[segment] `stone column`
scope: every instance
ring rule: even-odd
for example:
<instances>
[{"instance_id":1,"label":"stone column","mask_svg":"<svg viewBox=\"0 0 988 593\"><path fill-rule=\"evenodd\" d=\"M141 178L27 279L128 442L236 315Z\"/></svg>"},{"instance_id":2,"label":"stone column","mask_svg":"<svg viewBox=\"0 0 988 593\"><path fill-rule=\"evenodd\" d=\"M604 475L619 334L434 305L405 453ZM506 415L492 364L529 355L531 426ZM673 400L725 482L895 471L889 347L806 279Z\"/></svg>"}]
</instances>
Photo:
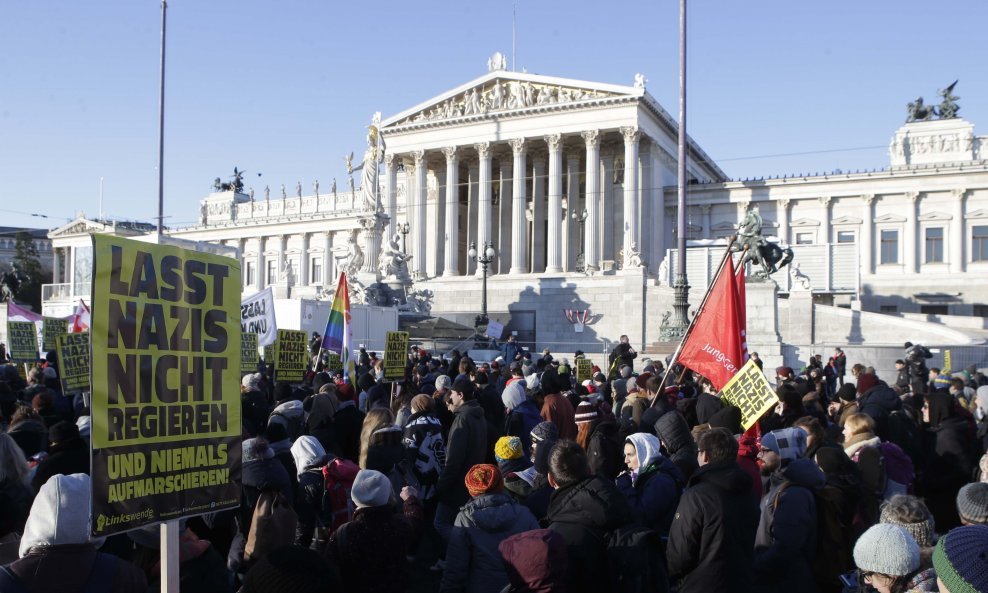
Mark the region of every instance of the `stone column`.
<instances>
[{"instance_id":1,"label":"stone column","mask_svg":"<svg viewBox=\"0 0 988 593\"><path fill-rule=\"evenodd\" d=\"M917 254L919 247L917 236L917 227L916 212L918 203L920 196L920 192L907 192L906 196L909 200L905 205L906 216L905 229L903 240L904 262L904 268L903 272L907 274L914 274L917 270Z\"/></svg>"},{"instance_id":2,"label":"stone column","mask_svg":"<svg viewBox=\"0 0 988 593\"><path fill-rule=\"evenodd\" d=\"M600 198L598 209L601 214L602 228L598 239L601 243L600 260L616 260L614 236L614 186L613 181L615 158L613 148L608 145L601 148L600 167L601 171L600 186Z\"/></svg>"},{"instance_id":3,"label":"stone column","mask_svg":"<svg viewBox=\"0 0 988 593\"><path fill-rule=\"evenodd\" d=\"M257 291L264 290L266 280L265 275L266 275L264 251L265 251L265 237L259 236L257 239L257 244L256 265L257 269L255 281Z\"/></svg>"},{"instance_id":4,"label":"stone column","mask_svg":"<svg viewBox=\"0 0 988 593\"><path fill-rule=\"evenodd\" d=\"M580 192L579 170L580 162L580 153L575 151L567 153L567 170L566 174L567 180L566 186L567 196L567 210L564 214L564 228L567 232L563 240L564 255L563 259L564 271L574 271L577 255L580 251L579 240L580 225L573 219L572 214L581 215L584 205Z\"/></svg>"},{"instance_id":5,"label":"stone column","mask_svg":"<svg viewBox=\"0 0 988 593\"><path fill-rule=\"evenodd\" d=\"M545 137L549 152L548 156L549 164L547 219L547 258L545 270L548 273L562 273L562 245L561 241L562 211L562 139L560 134L552 134Z\"/></svg>"},{"instance_id":6,"label":"stone column","mask_svg":"<svg viewBox=\"0 0 988 593\"><path fill-rule=\"evenodd\" d=\"M701 204L699 208L701 212L701 224L703 228L702 230L704 238L713 239L713 236L711 230L711 213L712 205L708 204Z\"/></svg>"},{"instance_id":7,"label":"stone column","mask_svg":"<svg viewBox=\"0 0 988 593\"><path fill-rule=\"evenodd\" d=\"M661 148L653 144L650 155L652 164L651 175L648 179L653 189L651 198L652 204L650 220L650 225L653 236L653 251L652 272L657 274L665 255L665 233L666 229L665 216L666 212L665 203L665 195L661 179Z\"/></svg>"},{"instance_id":8,"label":"stone column","mask_svg":"<svg viewBox=\"0 0 988 593\"><path fill-rule=\"evenodd\" d=\"M861 236L859 245L861 266L862 274L870 275L874 273L874 261L873 257L874 247L874 225L872 213L872 206L875 196L874 194L866 194L861 196L863 209L862 216Z\"/></svg>"},{"instance_id":9,"label":"stone column","mask_svg":"<svg viewBox=\"0 0 988 593\"><path fill-rule=\"evenodd\" d=\"M789 213L790 199L787 198L778 200L776 205L777 211L778 232L777 232L780 242L785 245L789 245Z\"/></svg>"},{"instance_id":10,"label":"stone column","mask_svg":"<svg viewBox=\"0 0 988 593\"><path fill-rule=\"evenodd\" d=\"M545 239L546 206L545 202L546 164L546 157L541 152L534 155L532 161L532 193L533 197L532 242L532 263L531 272L540 274L545 268Z\"/></svg>"},{"instance_id":11,"label":"stone column","mask_svg":"<svg viewBox=\"0 0 988 593\"><path fill-rule=\"evenodd\" d=\"M459 202L458 198L459 182L459 163L456 146L443 148L443 152L446 158L445 233L444 255L445 267L443 271L443 277L458 276L459 250L458 226L459 222Z\"/></svg>"},{"instance_id":12,"label":"stone column","mask_svg":"<svg viewBox=\"0 0 988 593\"><path fill-rule=\"evenodd\" d=\"M825 244L833 242L831 237L832 227L831 221L832 219L832 208L833 202L831 196L821 196L819 200L823 208L823 217L821 223L823 229L821 234L820 241Z\"/></svg>"},{"instance_id":13,"label":"stone column","mask_svg":"<svg viewBox=\"0 0 988 593\"><path fill-rule=\"evenodd\" d=\"M601 234L600 221L600 173L601 167L599 130L589 130L581 134L585 141L586 149L586 173L584 207L587 211L588 215L584 225L584 259L587 272L592 272L600 269L600 238Z\"/></svg>"},{"instance_id":14,"label":"stone column","mask_svg":"<svg viewBox=\"0 0 988 593\"><path fill-rule=\"evenodd\" d=\"M384 209L389 218L385 236L389 239L396 233L397 225L397 178L396 155L392 153L386 153L384 158L385 168L385 178L386 184Z\"/></svg>"},{"instance_id":15,"label":"stone column","mask_svg":"<svg viewBox=\"0 0 988 593\"><path fill-rule=\"evenodd\" d=\"M479 160L479 181L477 197L477 252L482 253L487 242L491 241L492 177L492 157L489 141L475 144ZM477 266L476 275L482 275L482 266Z\"/></svg>"},{"instance_id":16,"label":"stone column","mask_svg":"<svg viewBox=\"0 0 988 593\"><path fill-rule=\"evenodd\" d=\"M411 153L414 160L414 178L411 202L407 208L414 212L413 245L412 263L414 279L424 279L426 275L426 263L425 259L427 232L428 234L426 211L426 179L427 171L424 158L425 150L416 150Z\"/></svg>"},{"instance_id":17,"label":"stone column","mask_svg":"<svg viewBox=\"0 0 988 593\"><path fill-rule=\"evenodd\" d=\"M301 235L302 241L301 252L299 264L300 269L298 274L299 280L299 286L308 286L310 278L309 268L311 263L309 253L310 233L304 232Z\"/></svg>"},{"instance_id":18,"label":"stone column","mask_svg":"<svg viewBox=\"0 0 988 593\"><path fill-rule=\"evenodd\" d=\"M502 274L508 273L511 265L511 257L513 240L512 235L512 212L513 202L512 197L513 193L512 188L512 164L506 155L500 158L500 165L499 169L500 185L499 205L500 213L499 229L496 272Z\"/></svg>"},{"instance_id":19,"label":"stone column","mask_svg":"<svg viewBox=\"0 0 988 593\"><path fill-rule=\"evenodd\" d=\"M478 164L476 161L469 160L467 163L467 207L466 230L466 244L477 240L477 236L478 222L477 218L478 206L478 175L479 177ZM471 258L466 258L465 263L466 274L469 275L473 273L477 267L475 262Z\"/></svg>"},{"instance_id":20,"label":"stone column","mask_svg":"<svg viewBox=\"0 0 988 593\"><path fill-rule=\"evenodd\" d=\"M526 205L527 207L525 178L526 164L526 144L523 138L509 140L513 151L513 165L512 230L511 274L522 274L528 272L528 263Z\"/></svg>"},{"instance_id":21,"label":"stone column","mask_svg":"<svg viewBox=\"0 0 988 593\"><path fill-rule=\"evenodd\" d=\"M335 283L335 276L333 268L334 261L332 251L332 239L333 233L330 231L326 231L323 237L323 274L322 287L329 287Z\"/></svg>"},{"instance_id":22,"label":"stone column","mask_svg":"<svg viewBox=\"0 0 988 593\"><path fill-rule=\"evenodd\" d=\"M638 160L640 132L637 128L626 127L621 129L625 148L624 166L623 243L624 259L625 263L633 251L640 251L641 247L638 231L639 218L638 205L638 175L639 171Z\"/></svg>"},{"instance_id":23,"label":"stone column","mask_svg":"<svg viewBox=\"0 0 988 593\"><path fill-rule=\"evenodd\" d=\"M952 216L945 243L949 245L948 260L950 273L963 273L966 268L966 262L964 257L966 240L964 217L965 210L964 203L967 193L967 189L954 189L952 193Z\"/></svg>"},{"instance_id":24,"label":"stone column","mask_svg":"<svg viewBox=\"0 0 988 593\"><path fill-rule=\"evenodd\" d=\"M277 259L276 279L279 280L283 279L286 257L288 235L282 234L279 238L279 249Z\"/></svg>"}]
</instances>

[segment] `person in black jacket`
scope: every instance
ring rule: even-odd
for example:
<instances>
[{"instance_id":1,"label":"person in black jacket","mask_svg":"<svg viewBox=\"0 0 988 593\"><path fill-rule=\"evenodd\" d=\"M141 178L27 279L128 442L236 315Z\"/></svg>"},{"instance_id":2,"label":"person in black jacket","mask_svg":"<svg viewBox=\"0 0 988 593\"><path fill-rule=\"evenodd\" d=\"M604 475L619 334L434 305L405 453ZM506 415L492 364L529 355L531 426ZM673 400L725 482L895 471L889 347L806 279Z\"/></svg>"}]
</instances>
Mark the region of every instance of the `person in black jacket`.
<instances>
[{"instance_id":1,"label":"person in black jacket","mask_svg":"<svg viewBox=\"0 0 988 593\"><path fill-rule=\"evenodd\" d=\"M704 424L709 423L712 417L723 408L723 403L716 393L717 391L709 380L704 377L700 379L699 384L701 392L697 399L696 408L697 419L700 424Z\"/></svg>"},{"instance_id":2,"label":"person in black jacket","mask_svg":"<svg viewBox=\"0 0 988 593\"><path fill-rule=\"evenodd\" d=\"M758 503L752 491L752 479L736 462L738 444L731 433L723 428L714 428L701 434L698 441L700 467L690 480L678 506L669 534L667 561L670 579L679 581L679 593L708 592L744 593L752 589L753 546L759 519Z\"/></svg>"},{"instance_id":3,"label":"person in black jacket","mask_svg":"<svg viewBox=\"0 0 988 593\"><path fill-rule=\"evenodd\" d=\"M609 590L605 536L609 532L633 522L633 515L624 497L612 482L591 474L587 458L582 448L575 441L561 440L552 449L549 460L549 483L555 489L551 496L548 514L549 528L561 535L566 542L569 569L566 582L566 590L571 593L598 593Z\"/></svg>"},{"instance_id":4,"label":"person in black jacket","mask_svg":"<svg viewBox=\"0 0 988 593\"><path fill-rule=\"evenodd\" d=\"M69 475L78 473L89 474L90 468L90 452L86 442L80 437L78 428L74 423L67 421L61 421L51 427L49 433L49 456L38 465L32 483L33 488L37 491L54 475L59 474Z\"/></svg>"},{"instance_id":5,"label":"person in black jacket","mask_svg":"<svg viewBox=\"0 0 988 593\"><path fill-rule=\"evenodd\" d=\"M669 459L678 467L684 478L687 482L698 467L697 458L697 447L687 422L682 414L675 409L662 415L655 423L655 430Z\"/></svg>"},{"instance_id":6,"label":"person in black jacket","mask_svg":"<svg viewBox=\"0 0 988 593\"><path fill-rule=\"evenodd\" d=\"M621 335L619 343L615 347L610 354L608 358L609 368L615 372L624 365L626 365L633 368L634 360L637 356L636 350L631 346L627 335Z\"/></svg>"},{"instance_id":7,"label":"person in black jacket","mask_svg":"<svg viewBox=\"0 0 988 593\"><path fill-rule=\"evenodd\" d=\"M869 415L876 423L875 434L883 439L888 439L888 419L891 413L902 408L902 402L898 395L885 383L871 373L864 373L858 376L857 382L858 404L859 412Z\"/></svg>"},{"instance_id":8,"label":"person in black jacket","mask_svg":"<svg viewBox=\"0 0 988 593\"><path fill-rule=\"evenodd\" d=\"M974 423L970 416L961 416L952 395L945 392L931 392L924 395L923 420L927 427L925 449L930 452L927 466L918 486L918 493L926 499L928 506L934 517L937 529L943 532L960 525L955 503L956 492L970 480L978 461L978 450Z\"/></svg>"}]
</instances>

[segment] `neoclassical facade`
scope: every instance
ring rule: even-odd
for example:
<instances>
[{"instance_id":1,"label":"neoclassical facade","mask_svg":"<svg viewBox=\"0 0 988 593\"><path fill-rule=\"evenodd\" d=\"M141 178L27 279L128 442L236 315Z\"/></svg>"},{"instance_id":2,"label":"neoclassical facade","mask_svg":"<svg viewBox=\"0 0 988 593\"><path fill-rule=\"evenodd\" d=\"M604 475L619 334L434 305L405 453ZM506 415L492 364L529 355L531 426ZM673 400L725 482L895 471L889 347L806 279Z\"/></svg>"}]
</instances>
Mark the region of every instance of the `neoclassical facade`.
<instances>
[{"instance_id":1,"label":"neoclassical facade","mask_svg":"<svg viewBox=\"0 0 988 593\"><path fill-rule=\"evenodd\" d=\"M629 87L506 71L496 60L486 74L381 121L380 132L386 147L380 178L381 209L389 216L385 237L400 236L418 296L434 313L468 323L481 308L481 271L469 255L470 246L492 244L496 254L488 269L489 314L526 340L561 351L601 349L624 332L641 345L656 341L662 314L671 308L675 252L677 124L646 90L640 77ZM988 143L962 119L909 123L896 132L890 145L890 167L879 171L731 181L695 141L689 141L688 232L691 247L687 259L693 302L697 303L729 236L747 208L758 207L765 222L764 232L793 247L798 268L775 277L784 297L795 283L809 286L818 302L879 312L985 315L988 299ZM295 192L218 192L202 200L199 225L168 231L173 237L221 243L240 250L245 294L271 286L284 298L317 298L329 292L355 243L364 206L352 176L342 171L327 189L313 181L311 194L295 182ZM87 225L78 221L49 234L58 249L77 244ZM64 287L47 292L71 298L76 293L67 270L58 278ZM572 323L573 313L588 312L585 323Z\"/></svg>"}]
</instances>

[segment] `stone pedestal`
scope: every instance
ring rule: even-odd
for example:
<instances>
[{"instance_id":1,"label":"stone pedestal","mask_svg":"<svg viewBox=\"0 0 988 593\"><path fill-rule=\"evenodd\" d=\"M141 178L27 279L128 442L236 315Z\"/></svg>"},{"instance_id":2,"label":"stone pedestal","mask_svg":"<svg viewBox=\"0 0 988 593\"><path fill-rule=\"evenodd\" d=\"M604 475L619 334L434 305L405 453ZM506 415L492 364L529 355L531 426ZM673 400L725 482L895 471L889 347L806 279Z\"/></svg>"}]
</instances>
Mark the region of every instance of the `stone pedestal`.
<instances>
[{"instance_id":1,"label":"stone pedestal","mask_svg":"<svg viewBox=\"0 0 988 593\"><path fill-rule=\"evenodd\" d=\"M374 213L357 219L361 227L358 240L364 255L363 265L357 274L357 279L363 286L370 286L377 283L381 278L379 268L379 260L383 231L389 219L387 215L382 213Z\"/></svg>"},{"instance_id":2,"label":"stone pedestal","mask_svg":"<svg viewBox=\"0 0 988 593\"><path fill-rule=\"evenodd\" d=\"M972 161L976 158L977 143L974 134L974 125L960 117L951 119L924 121L907 123L897 130L889 145L890 161L893 166L902 166Z\"/></svg>"},{"instance_id":3,"label":"stone pedestal","mask_svg":"<svg viewBox=\"0 0 988 593\"><path fill-rule=\"evenodd\" d=\"M292 286L288 281L283 279L278 281L271 285L274 298L283 299L289 299L292 295Z\"/></svg>"},{"instance_id":4,"label":"stone pedestal","mask_svg":"<svg viewBox=\"0 0 988 593\"><path fill-rule=\"evenodd\" d=\"M766 375L774 380L773 369L783 364L782 342L779 329L778 285L772 280L760 280L748 277L746 281L745 288L746 306L747 346L749 353L756 351L763 362Z\"/></svg>"}]
</instances>

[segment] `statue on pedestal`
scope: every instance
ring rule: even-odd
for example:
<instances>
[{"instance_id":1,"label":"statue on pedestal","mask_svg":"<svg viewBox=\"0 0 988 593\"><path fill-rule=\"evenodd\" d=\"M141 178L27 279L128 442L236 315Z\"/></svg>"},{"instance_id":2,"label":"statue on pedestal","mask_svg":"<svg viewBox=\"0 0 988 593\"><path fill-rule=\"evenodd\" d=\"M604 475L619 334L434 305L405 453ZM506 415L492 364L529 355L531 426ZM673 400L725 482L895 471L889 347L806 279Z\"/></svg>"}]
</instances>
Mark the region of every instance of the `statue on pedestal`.
<instances>
[{"instance_id":1,"label":"statue on pedestal","mask_svg":"<svg viewBox=\"0 0 988 593\"><path fill-rule=\"evenodd\" d=\"M379 112L373 116L372 123L368 128L367 144L362 165L362 176L361 191L363 210L371 212L377 212L381 210L381 205L378 194L378 168L384 157L384 143L379 134L380 116Z\"/></svg>"},{"instance_id":2,"label":"statue on pedestal","mask_svg":"<svg viewBox=\"0 0 988 593\"><path fill-rule=\"evenodd\" d=\"M393 279L403 283L411 283L411 278L408 272L407 262L413 257L401 251L400 244L400 235L394 234L391 239L383 248L379 258L380 272L387 279Z\"/></svg>"},{"instance_id":3,"label":"statue on pedestal","mask_svg":"<svg viewBox=\"0 0 988 593\"><path fill-rule=\"evenodd\" d=\"M751 262L761 267L759 271L755 272L754 276L764 279L790 263L794 255L790 248L782 248L777 244L767 241L762 234L763 221L757 206L747 210L744 218L737 225L737 240L731 245L731 252L743 252L743 256L737 266L742 268L746 263Z\"/></svg>"},{"instance_id":4,"label":"statue on pedestal","mask_svg":"<svg viewBox=\"0 0 988 593\"><path fill-rule=\"evenodd\" d=\"M937 93L942 99L938 109L939 119L951 119L956 118L959 107L956 102L960 97L952 95L952 92L958 81L956 79L952 84Z\"/></svg>"},{"instance_id":5,"label":"statue on pedestal","mask_svg":"<svg viewBox=\"0 0 988 593\"><path fill-rule=\"evenodd\" d=\"M347 252L344 264L344 270L348 278L356 276L363 266L364 260L364 255L362 250L357 243L355 235L351 235L348 239L347 244Z\"/></svg>"}]
</instances>

